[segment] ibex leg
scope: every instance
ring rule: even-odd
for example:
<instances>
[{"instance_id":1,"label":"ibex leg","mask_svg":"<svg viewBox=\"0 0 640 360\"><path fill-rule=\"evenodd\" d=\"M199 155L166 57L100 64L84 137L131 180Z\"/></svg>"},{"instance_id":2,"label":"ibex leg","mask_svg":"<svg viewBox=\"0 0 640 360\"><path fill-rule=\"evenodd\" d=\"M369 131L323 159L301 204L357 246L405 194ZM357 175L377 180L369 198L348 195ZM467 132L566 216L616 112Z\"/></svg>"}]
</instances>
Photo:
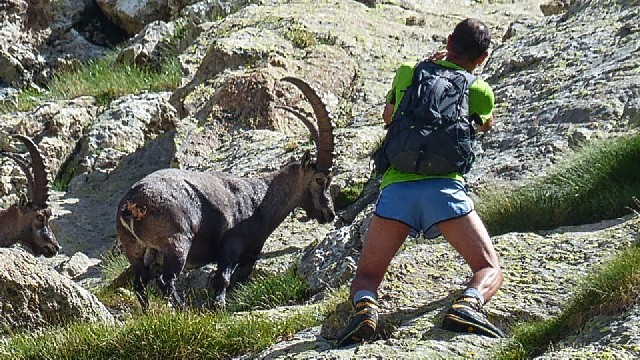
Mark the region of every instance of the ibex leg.
<instances>
[{"instance_id":1,"label":"ibex leg","mask_svg":"<svg viewBox=\"0 0 640 360\"><path fill-rule=\"evenodd\" d=\"M184 303L175 288L176 279L183 269L186 262L186 252L182 252L174 248L172 248L164 254L164 258L163 265L157 280L159 286L165 298L172 302L173 305L181 309L184 307Z\"/></svg>"},{"instance_id":2,"label":"ibex leg","mask_svg":"<svg viewBox=\"0 0 640 360\"><path fill-rule=\"evenodd\" d=\"M225 307L226 303L226 291L230 283L231 276L239 264L236 262L232 263L228 263L219 263L216 271L214 274L212 281L213 297L214 297L213 308L217 309L221 309Z\"/></svg>"},{"instance_id":3,"label":"ibex leg","mask_svg":"<svg viewBox=\"0 0 640 360\"><path fill-rule=\"evenodd\" d=\"M241 283L247 280L253 270L254 266L258 259L258 254L244 254L240 259L238 266L232 275L229 287L233 287L236 283Z\"/></svg>"},{"instance_id":4,"label":"ibex leg","mask_svg":"<svg viewBox=\"0 0 640 360\"><path fill-rule=\"evenodd\" d=\"M132 262L132 266L134 273L134 278L133 282L135 294L142 308L142 311L146 313L148 306L148 299L146 293L146 287L149 282L150 278L150 271L149 267L145 266L142 260L138 261Z\"/></svg>"}]
</instances>

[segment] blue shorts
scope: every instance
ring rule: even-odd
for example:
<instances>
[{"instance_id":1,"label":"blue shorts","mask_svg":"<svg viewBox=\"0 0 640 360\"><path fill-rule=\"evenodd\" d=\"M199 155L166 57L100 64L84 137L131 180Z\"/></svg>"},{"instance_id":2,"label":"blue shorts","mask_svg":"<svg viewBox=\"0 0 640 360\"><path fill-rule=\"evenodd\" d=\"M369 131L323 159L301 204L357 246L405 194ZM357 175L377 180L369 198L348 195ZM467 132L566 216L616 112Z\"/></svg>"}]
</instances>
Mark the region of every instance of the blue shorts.
<instances>
[{"instance_id":1,"label":"blue shorts","mask_svg":"<svg viewBox=\"0 0 640 360\"><path fill-rule=\"evenodd\" d=\"M400 182L391 184L382 189L376 204L374 213L379 217L396 220L409 225L412 229L411 236L417 236L421 230L425 238L434 238L440 235L437 223L468 214L474 210L473 202L467 193L465 184L457 180L440 178Z\"/></svg>"}]
</instances>

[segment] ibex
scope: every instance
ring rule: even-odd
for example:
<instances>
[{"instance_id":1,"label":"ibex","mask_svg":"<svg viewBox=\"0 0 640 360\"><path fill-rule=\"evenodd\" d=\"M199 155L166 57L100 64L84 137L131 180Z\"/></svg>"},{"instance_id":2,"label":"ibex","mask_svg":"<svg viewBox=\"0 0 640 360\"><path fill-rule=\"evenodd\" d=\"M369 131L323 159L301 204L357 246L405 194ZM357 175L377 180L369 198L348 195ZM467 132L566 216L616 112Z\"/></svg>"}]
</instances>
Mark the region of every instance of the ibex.
<instances>
[{"instance_id":1,"label":"ibex","mask_svg":"<svg viewBox=\"0 0 640 360\"><path fill-rule=\"evenodd\" d=\"M42 255L49 258L55 255L61 249L49 224L51 212L47 202L49 198L47 172L43 158L39 150L32 140L22 135L13 135L25 144L31 156L31 167L27 161L13 153L0 151L1 154L14 160L23 171L27 179L27 199L22 198L18 204L14 204L4 210L0 211L0 247L8 247L18 243L27 246L35 256Z\"/></svg>"},{"instance_id":2,"label":"ibex","mask_svg":"<svg viewBox=\"0 0 640 360\"><path fill-rule=\"evenodd\" d=\"M162 265L156 279L164 296L178 306L183 306L174 284L177 277L184 268L193 268L217 262L217 268L210 282L213 293L213 308L224 308L226 292L229 285L244 280L249 276L268 237L296 207L302 207L310 219L316 219L320 224L334 221L335 214L329 188L332 177L332 164L334 143L331 120L325 105L315 91L303 80L290 76L280 80L290 82L300 89L311 105L316 117L317 127L295 109L285 107L301 119L309 129L316 145L317 159L314 163L308 150L299 161L291 162L279 170L256 177L241 177L221 172L205 172L176 169L163 169L150 174L133 185L124 196L119 204L116 215L117 233L134 273L134 290L144 312L148 305L145 289L151 278L150 266L162 259Z\"/></svg>"}]
</instances>

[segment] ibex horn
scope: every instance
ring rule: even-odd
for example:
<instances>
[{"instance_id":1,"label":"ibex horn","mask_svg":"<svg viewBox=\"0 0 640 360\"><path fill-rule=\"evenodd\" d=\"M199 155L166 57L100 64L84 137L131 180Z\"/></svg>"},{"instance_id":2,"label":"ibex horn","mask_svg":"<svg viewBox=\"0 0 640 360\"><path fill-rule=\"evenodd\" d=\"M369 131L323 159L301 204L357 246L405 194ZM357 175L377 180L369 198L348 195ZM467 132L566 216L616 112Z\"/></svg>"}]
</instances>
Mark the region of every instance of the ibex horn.
<instances>
[{"instance_id":1,"label":"ibex horn","mask_svg":"<svg viewBox=\"0 0 640 360\"><path fill-rule=\"evenodd\" d=\"M48 205L49 190L48 185L48 173L41 153L38 148L33 142L32 140L27 137L18 134L13 136L22 141L27 148L31 156L32 169L33 173L33 188L32 201L37 205L43 207L47 207Z\"/></svg>"},{"instance_id":2,"label":"ibex horn","mask_svg":"<svg viewBox=\"0 0 640 360\"><path fill-rule=\"evenodd\" d=\"M319 137L318 130L315 123L311 122L307 116L299 109L287 106L280 105L276 105L275 108L280 108L286 110L290 112L300 120L304 123L304 124L309 130L316 146L320 142Z\"/></svg>"},{"instance_id":3,"label":"ibex horn","mask_svg":"<svg viewBox=\"0 0 640 360\"><path fill-rule=\"evenodd\" d=\"M317 154L316 169L323 171L330 171L332 166L334 145L333 131L331 119L325 105L314 89L304 80L294 77L283 77L281 81L290 82L300 89L313 108L318 126L318 141L316 144L318 155Z\"/></svg>"},{"instance_id":4,"label":"ibex horn","mask_svg":"<svg viewBox=\"0 0 640 360\"><path fill-rule=\"evenodd\" d=\"M0 151L0 154L8 157L15 161L23 172L27 180L27 195L28 201L33 201L33 193L34 185L33 176L29 164L23 159L17 155L9 152L4 151Z\"/></svg>"}]
</instances>

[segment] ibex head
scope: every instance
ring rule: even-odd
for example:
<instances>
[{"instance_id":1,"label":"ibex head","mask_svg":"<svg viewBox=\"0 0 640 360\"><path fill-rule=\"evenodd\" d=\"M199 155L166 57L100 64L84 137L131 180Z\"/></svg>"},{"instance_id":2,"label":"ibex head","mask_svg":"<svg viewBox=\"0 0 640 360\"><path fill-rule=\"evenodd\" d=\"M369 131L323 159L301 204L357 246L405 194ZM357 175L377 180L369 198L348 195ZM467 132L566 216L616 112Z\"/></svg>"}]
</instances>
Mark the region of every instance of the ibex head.
<instances>
[{"instance_id":1,"label":"ibex head","mask_svg":"<svg viewBox=\"0 0 640 360\"><path fill-rule=\"evenodd\" d=\"M317 126L312 122L301 112L294 108L283 106L281 107L291 112L305 124L311 133L317 149L317 159L314 163L309 152L305 153L301 160L302 168L312 173L305 195L302 200L301 206L306 212L308 217L316 220L320 223L327 223L333 221L335 217L333 201L329 192L329 188L332 178L332 167L334 144L333 130L330 116L325 105L314 89L304 80L293 77L283 77L282 81L290 82L300 89L311 105L316 118Z\"/></svg>"},{"instance_id":2,"label":"ibex head","mask_svg":"<svg viewBox=\"0 0 640 360\"><path fill-rule=\"evenodd\" d=\"M48 223L51 216L51 210L48 205L49 189L48 185L47 172L42 155L31 139L21 135L13 135L24 143L31 156L31 164L15 154L4 151L0 153L14 160L26 175L28 188L26 199L22 198L18 204L14 204L1 215L3 220L0 226L0 245L9 246L15 243L20 243L28 247L35 256L42 255L49 257L56 255L60 249L59 245Z\"/></svg>"}]
</instances>

